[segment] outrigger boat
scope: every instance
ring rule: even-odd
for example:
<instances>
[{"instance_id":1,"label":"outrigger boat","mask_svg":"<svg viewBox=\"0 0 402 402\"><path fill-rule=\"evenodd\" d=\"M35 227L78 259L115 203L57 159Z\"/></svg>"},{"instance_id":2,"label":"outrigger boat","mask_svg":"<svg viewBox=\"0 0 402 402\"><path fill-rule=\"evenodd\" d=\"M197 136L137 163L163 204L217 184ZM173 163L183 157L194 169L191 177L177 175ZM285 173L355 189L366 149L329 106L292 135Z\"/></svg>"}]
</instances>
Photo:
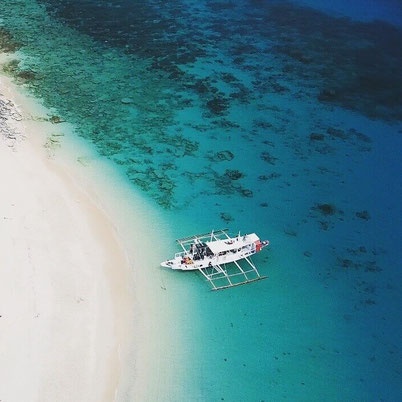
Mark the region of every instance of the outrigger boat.
<instances>
[{"instance_id":1,"label":"outrigger boat","mask_svg":"<svg viewBox=\"0 0 402 402\"><path fill-rule=\"evenodd\" d=\"M198 270L207 280L211 285L213 290L217 290L245 284L267 278L266 276L261 276L253 262L251 260L251 256L261 251L264 247L268 246L269 241L261 241L259 237L254 233L242 235L231 237L227 234L228 229L209 232L204 234L192 236L176 240L183 250L182 252L176 253L173 259L162 262L160 266L176 270L189 271ZM246 268L241 267L239 261L244 261L248 264Z\"/></svg>"}]
</instances>

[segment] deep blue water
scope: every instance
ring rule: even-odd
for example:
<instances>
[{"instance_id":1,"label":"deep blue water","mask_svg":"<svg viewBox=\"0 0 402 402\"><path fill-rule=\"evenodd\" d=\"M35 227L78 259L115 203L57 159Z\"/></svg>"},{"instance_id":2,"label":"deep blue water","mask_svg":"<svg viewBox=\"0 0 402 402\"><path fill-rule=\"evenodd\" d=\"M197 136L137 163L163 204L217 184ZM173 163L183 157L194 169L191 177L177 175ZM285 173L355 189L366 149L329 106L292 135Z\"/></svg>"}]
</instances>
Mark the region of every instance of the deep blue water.
<instances>
[{"instance_id":1,"label":"deep blue water","mask_svg":"<svg viewBox=\"0 0 402 402\"><path fill-rule=\"evenodd\" d=\"M185 359L192 364L173 390L156 376L157 400L296 401L397 401L402 398L401 297L402 92L401 9L398 1L332 2L212 1L153 1L3 0L0 5L1 37L21 52L23 62L5 67L59 116L76 125L76 133L94 145L101 157L110 159L133 187L140 190L171 222L172 239L226 226L233 230L254 231L271 241L270 251L255 258L263 274L270 275L267 281L212 294L198 276L165 271L155 266L142 269L160 270L161 278L176 289L171 301L186 306L172 318L186 346L173 345L167 364L176 369Z\"/></svg>"}]
</instances>

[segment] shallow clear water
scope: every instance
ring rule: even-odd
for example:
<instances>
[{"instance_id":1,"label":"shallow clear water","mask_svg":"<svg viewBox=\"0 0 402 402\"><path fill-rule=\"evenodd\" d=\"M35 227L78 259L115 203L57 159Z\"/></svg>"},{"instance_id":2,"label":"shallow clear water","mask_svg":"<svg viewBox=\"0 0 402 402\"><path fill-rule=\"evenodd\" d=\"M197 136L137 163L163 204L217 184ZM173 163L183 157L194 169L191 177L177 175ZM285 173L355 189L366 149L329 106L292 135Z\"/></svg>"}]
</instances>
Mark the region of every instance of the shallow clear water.
<instances>
[{"instance_id":1,"label":"shallow clear water","mask_svg":"<svg viewBox=\"0 0 402 402\"><path fill-rule=\"evenodd\" d=\"M213 294L198 275L165 271L156 264L140 268L145 281L149 274L149 289L166 288L165 302L180 307L168 316L180 342L169 341L167 357L150 359L157 369L149 400L295 400L394 401L401 398L401 334L401 192L402 99L400 7L395 2L373 2L360 13L357 4L338 3L338 7L312 1L295 3L256 1L127 1L29 0L17 2L3 0L0 5L1 24L18 47L23 62L7 68L58 116L76 125L77 134L94 145L100 157L109 159L130 184L158 208L170 226L171 254L174 250L174 238L228 226L234 231L254 231L271 241L270 249L254 259L268 280ZM165 380L172 370L180 374L174 387ZM135 390L121 398L131 400Z\"/></svg>"}]
</instances>

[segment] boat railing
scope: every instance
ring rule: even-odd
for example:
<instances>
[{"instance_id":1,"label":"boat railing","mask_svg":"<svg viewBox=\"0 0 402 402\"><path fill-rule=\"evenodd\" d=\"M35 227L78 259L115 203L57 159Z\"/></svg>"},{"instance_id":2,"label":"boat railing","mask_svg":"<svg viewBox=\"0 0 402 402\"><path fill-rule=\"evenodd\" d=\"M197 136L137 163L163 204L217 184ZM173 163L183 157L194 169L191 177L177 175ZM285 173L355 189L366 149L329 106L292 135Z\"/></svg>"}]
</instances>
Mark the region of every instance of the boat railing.
<instances>
[{"instance_id":1,"label":"boat railing","mask_svg":"<svg viewBox=\"0 0 402 402\"><path fill-rule=\"evenodd\" d=\"M210 232L205 233L191 236L175 240L181 245L197 240L199 241L203 239L208 239L212 240L214 235L216 236L221 235L225 235L225 233L229 230L227 229L220 229L222 230L217 230Z\"/></svg>"},{"instance_id":2,"label":"boat railing","mask_svg":"<svg viewBox=\"0 0 402 402\"><path fill-rule=\"evenodd\" d=\"M175 258L183 257L184 256L188 254L187 252L183 251L181 252L175 253Z\"/></svg>"}]
</instances>

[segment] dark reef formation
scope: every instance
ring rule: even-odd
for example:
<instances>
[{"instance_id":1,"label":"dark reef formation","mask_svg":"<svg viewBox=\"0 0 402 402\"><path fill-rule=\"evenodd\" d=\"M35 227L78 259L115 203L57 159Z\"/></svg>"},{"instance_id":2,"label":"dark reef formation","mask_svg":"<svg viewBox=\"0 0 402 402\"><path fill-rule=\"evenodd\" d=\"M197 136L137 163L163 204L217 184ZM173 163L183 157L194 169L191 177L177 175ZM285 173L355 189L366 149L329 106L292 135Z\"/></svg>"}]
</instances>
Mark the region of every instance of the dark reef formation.
<instances>
[{"instance_id":1,"label":"dark reef formation","mask_svg":"<svg viewBox=\"0 0 402 402\"><path fill-rule=\"evenodd\" d=\"M15 40L14 39L11 33L2 27L0 27L0 51L2 52L11 53L16 51L20 49L21 45L20 43Z\"/></svg>"},{"instance_id":2,"label":"dark reef formation","mask_svg":"<svg viewBox=\"0 0 402 402\"><path fill-rule=\"evenodd\" d=\"M371 149L370 138L357 130L343 127L311 127L309 133L293 133L289 127L293 111L279 107L278 97L295 100L319 100L324 110L334 106L353 110L369 117L393 121L402 120L402 77L397 66L402 65L402 56L397 44L402 42L401 30L381 21L365 23L337 17L290 3L251 1L226 2L206 1L202 7L194 3L150 1L129 3L86 1L85 7L73 0L38 0L54 20L85 34L88 40L71 36L66 42L82 41L67 54L63 53L63 43L51 42L58 34L58 28L40 15L30 15L22 26L14 17L16 12L25 13L23 5L17 4L10 14L6 6L0 5L5 24L0 29L0 49L7 52L20 50L34 56L21 63L13 60L2 68L27 86L47 104L57 109L58 122L69 121L77 123L79 134L91 140L100 152L124 168L130 180L148 193L164 207L178 207L178 189L188 188L187 201L196 196L191 185L200 182L213 185L215 194L253 198L264 189L242 184L242 178L252 179L250 172L241 167L240 146L232 147L241 142L251 150L254 146L264 166L254 173L255 182L266 185L279 178L284 145L289 155L307 163L321 156L338 154L344 143L352 150L367 151ZM40 33L47 29L46 49L41 45L39 35L27 37L31 25ZM188 175L188 166L204 156L205 165ZM200 116L201 121L179 121L178 115ZM162 167L166 178L153 176ZM268 171L269 165L276 165L278 172ZM227 142L217 145L215 141L221 141L227 134ZM293 185L288 181L281 186Z\"/></svg>"}]
</instances>

